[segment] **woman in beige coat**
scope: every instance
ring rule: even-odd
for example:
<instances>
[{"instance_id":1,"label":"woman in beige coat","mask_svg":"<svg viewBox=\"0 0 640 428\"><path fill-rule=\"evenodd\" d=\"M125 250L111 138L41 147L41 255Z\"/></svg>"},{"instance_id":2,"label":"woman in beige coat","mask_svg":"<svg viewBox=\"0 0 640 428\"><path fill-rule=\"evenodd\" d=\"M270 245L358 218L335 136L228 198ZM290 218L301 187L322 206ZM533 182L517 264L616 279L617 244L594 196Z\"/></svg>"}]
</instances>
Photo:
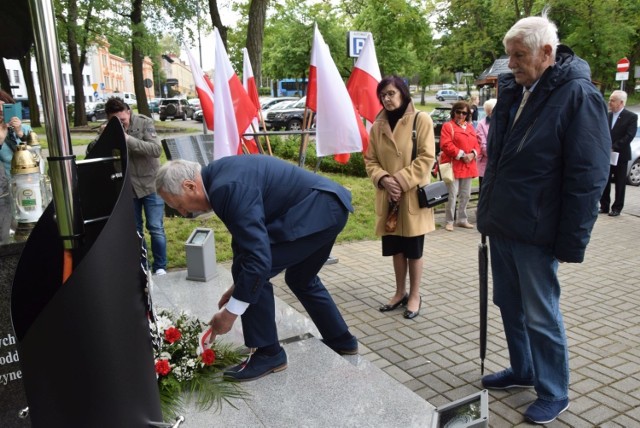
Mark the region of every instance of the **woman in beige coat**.
<instances>
[{"instance_id":1,"label":"woman in beige coat","mask_svg":"<svg viewBox=\"0 0 640 428\"><path fill-rule=\"evenodd\" d=\"M407 306L403 316L408 319L415 318L419 313L421 301L419 290L423 267L422 257L425 233L435 230L433 210L429 208L419 208L417 196L417 186L427 184L430 180L430 172L435 160L435 144L433 123L429 115L425 113L419 114L416 122L417 140L416 158L412 160L412 134L414 118L417 113L411 100L409 89L403 80L395 75L382 79L377 88L377 94L384 107L378 115L370 133L370 142L365 158L366 171L376 188L376 234L382 237L382 248L383 256L392 256L396 282L396 292L389 302L378 309L383 312L393 310L401 306ZM393 232L385 228L387 217L394 206L397 206L397 221ZM406 280L408 272L410 291L406 293Z\"/></svg>"}]
</instances>

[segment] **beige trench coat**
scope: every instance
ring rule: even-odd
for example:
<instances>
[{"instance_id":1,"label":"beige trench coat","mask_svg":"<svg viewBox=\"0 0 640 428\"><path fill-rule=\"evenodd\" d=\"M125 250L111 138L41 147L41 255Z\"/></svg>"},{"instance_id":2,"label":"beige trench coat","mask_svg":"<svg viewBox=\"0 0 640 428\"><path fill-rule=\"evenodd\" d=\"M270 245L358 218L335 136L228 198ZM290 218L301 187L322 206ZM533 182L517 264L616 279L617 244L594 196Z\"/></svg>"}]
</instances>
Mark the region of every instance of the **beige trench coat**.
<instances>
[{"instance_id":1,"label":"beige trench coat","mask_svg":"<svg viewBox=\"0 0 640 428\"><path fill-rule=\"evenodd\" d=\"M378 115L370 132L370 141L365 157L365 165L367 173L376 189L375 211L376 215L376 234L379 236L391 234L406 237L420 236L435 230L433 208L419 208L417 196L417 186L431 182L431 170L435 161L435 142L433 124L430 115L424 112L419 115L416 125L417 135L417 152L415 160L411 161L413 144L411 137L414 117L417 112L411 102L392 132L384 108ZM384 188L380 188L379 183L386 174L395 177L404 192L401 198L396 232L387 233L384 226L388 211L389 196Z\"/></svg>"}]
</instances>

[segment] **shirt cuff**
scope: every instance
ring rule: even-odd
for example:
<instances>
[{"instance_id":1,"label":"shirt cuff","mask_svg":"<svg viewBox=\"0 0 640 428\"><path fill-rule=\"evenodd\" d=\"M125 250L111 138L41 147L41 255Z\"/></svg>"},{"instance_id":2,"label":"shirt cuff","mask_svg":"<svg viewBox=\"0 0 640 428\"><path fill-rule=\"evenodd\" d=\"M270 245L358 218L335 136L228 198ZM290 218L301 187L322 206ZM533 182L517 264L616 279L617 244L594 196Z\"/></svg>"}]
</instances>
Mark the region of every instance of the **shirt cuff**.
<instances>
[{"instance_id":1,"label":"shirt cuff","mask_svg":"<svg viewBox=\"0 0 640 428\"><path fill-rule=\"evenodd\" d=\"M465 152L463 150L459 150L459 151L458 155L456 159L458 159L458 160L465 156Z\"/></svg>"},{"instance_id":2,"label":"shirt cuff","mask_svg":"<svg viewBox=\"0 0 640 428\"><path fill-rule=\"evenodd\" d=\"M226 305L226 309L233 314L238 316L243 315L243 314L247 309L249 305L250 304L236 299L232 296Z\"/></svg>"}]
</instances>

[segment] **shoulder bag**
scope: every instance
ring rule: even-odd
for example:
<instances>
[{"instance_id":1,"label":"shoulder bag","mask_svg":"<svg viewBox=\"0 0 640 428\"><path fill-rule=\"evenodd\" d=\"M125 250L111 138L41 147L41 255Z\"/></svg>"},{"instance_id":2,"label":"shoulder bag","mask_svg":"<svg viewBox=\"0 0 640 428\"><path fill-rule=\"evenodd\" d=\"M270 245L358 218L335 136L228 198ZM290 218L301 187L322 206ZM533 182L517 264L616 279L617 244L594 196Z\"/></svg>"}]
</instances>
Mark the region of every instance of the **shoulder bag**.
<instances>
[{"instance_id":1,"label":"shoulder bag","mask_svg":"<svg viewBox=\"0 0 640 428\"><path fill-rule=\"evenodd\" d=\"M454 180L454 175L451 161L446 163L440 163L438 166L438 170L440 174L441 180L447 184L451 184ZM453 125L451 125L452 141L454 136L454 130Z\"/></svg>"},{"instance_id":2,"label":"shoulder bag","mask_svg":"<svg viewBox=\"0 0 640 428\"><path fill-rule=\"evenodd\" d=\"M448 201L448 188L444 181L437 181L424 186L417 186L417 193L419 205L422 208L432 208ZM417 138L416 123L419 112L414 117L412 135L412 141L413 145L412 152L412 161L415 160L417 152ZM438 167L438 174L440 175L440 179L442 180L442 176L440 171L441 167Z\"/></svg>"}]
</instances>

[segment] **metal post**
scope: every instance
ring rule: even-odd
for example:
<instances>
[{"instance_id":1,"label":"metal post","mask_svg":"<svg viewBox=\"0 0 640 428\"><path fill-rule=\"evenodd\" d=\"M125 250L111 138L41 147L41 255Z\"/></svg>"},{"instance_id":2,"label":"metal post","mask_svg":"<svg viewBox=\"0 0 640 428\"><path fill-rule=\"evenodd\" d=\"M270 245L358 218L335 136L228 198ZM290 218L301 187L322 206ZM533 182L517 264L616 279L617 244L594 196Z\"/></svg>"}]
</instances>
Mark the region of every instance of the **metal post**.
<instances>
[{"instance_id":1,"label":"metal post","mask_svg":"<svg viewBox=\"0 0 640 428\"><path fill-rule=\"evenodd\" d=\"M38 68L38 75L40 84L48 145L50 156L48 157L54 204L56 211L57 225L65 249L72 249L78 247L79 239L83 232L83 228L77 193L77 171L73 154L65 103L54 13L51 0L29 0Z\"/></svg>"}]
</instances>

